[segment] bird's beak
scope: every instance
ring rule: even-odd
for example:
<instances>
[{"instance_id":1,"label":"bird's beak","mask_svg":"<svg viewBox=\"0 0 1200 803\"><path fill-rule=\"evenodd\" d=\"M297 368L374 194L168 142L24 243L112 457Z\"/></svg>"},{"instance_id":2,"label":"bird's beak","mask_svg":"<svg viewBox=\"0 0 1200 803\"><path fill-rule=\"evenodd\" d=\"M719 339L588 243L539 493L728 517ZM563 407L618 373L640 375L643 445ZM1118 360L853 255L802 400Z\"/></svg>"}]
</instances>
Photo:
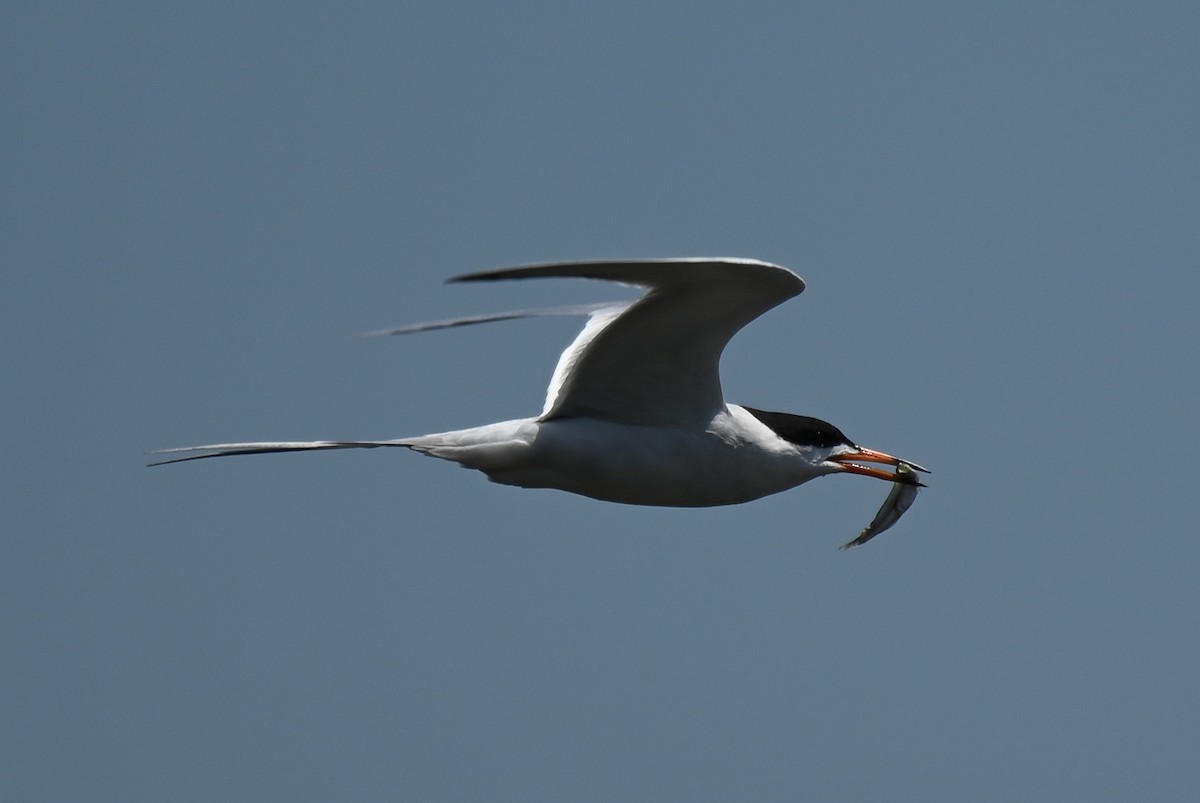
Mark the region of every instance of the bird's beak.
<instances>
[{"instance_id":1,"label":"bird's beak","mask_svg":"<svg viewBox=\"0 0 1200 803\"><path fill-rule=\"evenodd\" d=\"M858 464L862 462L883 464L893 466L903 465L920 472L929 473L928 470L916 464L885 453L854 445L854 451L830 457L828 460L839 465L841 471L877 478L887 481L913 485L924 486L912 473L891 472L881 469Z\"/></svg>"}]
</instances>

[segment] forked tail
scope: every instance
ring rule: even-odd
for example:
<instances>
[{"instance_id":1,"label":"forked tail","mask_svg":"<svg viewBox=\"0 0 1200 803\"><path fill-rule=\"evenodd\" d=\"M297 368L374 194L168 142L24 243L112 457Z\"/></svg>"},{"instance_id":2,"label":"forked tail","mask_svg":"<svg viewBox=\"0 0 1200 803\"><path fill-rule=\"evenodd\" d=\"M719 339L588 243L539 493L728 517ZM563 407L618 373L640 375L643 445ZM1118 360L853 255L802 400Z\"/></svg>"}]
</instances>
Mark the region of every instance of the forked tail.
<instances>
[{"instance_id":1,"label":"forked tail","mask_svg":"<svg viewBox=\"0 0 1200 803\"><path fill-rule=\"evenodd\" d=\"M374 441L347 440L342 441L276 442L258 442L215 444L157 450L149 453L154 455L181 454L184 456L173 457L149 463L148 467L215 457L285 452L388 447L399 447L412 448L413 442L402 438L396 440Z\"/></svg>"}]
</instances>

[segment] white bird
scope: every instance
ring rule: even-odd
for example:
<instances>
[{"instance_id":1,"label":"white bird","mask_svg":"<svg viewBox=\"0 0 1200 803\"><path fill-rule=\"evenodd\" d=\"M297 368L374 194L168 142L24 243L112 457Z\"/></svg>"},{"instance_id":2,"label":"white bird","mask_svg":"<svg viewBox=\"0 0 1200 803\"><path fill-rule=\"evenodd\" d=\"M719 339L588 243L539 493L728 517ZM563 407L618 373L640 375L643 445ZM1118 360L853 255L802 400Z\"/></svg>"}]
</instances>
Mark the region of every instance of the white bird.
<instances>
[{"instance_id":1,"label":"white bird","mask_svg":"<svg viewBox=\"0 0 1200 803\"><path fill-rule=\"evenodd\" d=\"M912 472L891 472L862 463L921 468L908 461L857 445L832 424L812 417L764 411L724 401L719 375L719 357L730 338L751 320L805 290L803 279L784 267L749 259L701 258L542 264L463 275L448 281L459 282L546 277L575 277L613 281L646 289L637 301L483 315L397 328L375 334L396 334L543 314L589 314L587 324L559 359L540 415L460 430L391 440L227 443L162 450L154 454L185 454L152 465L231 455L356 448L402 447L482 471L493 482L529 488L554 488L602 500L627 504L690 507L738 504L783 491L820 476L845 472L919 486Z\"/></svg>"}]
</instances>

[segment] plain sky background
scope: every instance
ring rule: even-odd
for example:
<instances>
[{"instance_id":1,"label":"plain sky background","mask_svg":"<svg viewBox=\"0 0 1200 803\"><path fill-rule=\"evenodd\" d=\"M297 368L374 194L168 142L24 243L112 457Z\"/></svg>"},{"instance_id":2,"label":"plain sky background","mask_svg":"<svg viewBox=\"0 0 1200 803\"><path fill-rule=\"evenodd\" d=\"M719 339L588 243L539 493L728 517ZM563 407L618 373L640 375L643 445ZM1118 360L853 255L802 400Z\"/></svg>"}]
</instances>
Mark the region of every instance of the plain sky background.
<instances>
[{"instance_id":1,"label":"plain sky background","mask_svg":"<svg viewBox=\"0 0 1200 803\"><path fill-rule=\"evenodd\" d=\"M16 3L0 12L3 377L0 570L0 799L7 801L832 801L1195 800L1200 798L1200 547L1195 480L1200 216L1200 6L1193 2L813 3ZM753 504L705 511L638 508L488 484L482 475L397 450L260 457L144 469L146 449L227 440L398 437L533 414L578 319L529 320L394 339L354 340L363 330L454 315L622 297L620 289L571 280L444 287L450 275L535 261L697 255L753 256L792 267L808 281L807 293L749 326L726 350L723 379L729 400L828 418L861 443L929 465L931 486L897 527L857 551L836 550L870 521L889 487L860 477L828 478Z\"/></svg>"}]
</instances>

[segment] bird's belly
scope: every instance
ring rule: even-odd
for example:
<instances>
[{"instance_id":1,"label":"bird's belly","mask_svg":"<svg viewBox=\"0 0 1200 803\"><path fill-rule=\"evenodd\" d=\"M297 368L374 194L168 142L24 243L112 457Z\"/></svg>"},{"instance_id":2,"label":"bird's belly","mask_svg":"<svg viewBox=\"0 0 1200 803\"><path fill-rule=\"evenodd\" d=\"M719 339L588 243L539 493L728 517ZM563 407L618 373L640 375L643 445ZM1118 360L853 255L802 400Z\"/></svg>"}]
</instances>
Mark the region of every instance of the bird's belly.
<instances>
[{"instance_id":1,"label":"bird's belly","mask_svg":"<svg viewBox=\"0 0 1200 803\"><path fill-rule=\"evenodd\" d=\"M631 426L588 419L557 419L541 423L537 434L523 454L507 465L482 468L494 482L525 487L555 488L603 500L629 504L690 507L738 504L793 487L804 480L788 462L753 445L731 443L708 432L658 427Z\"/></svg>"}]
</instances>

